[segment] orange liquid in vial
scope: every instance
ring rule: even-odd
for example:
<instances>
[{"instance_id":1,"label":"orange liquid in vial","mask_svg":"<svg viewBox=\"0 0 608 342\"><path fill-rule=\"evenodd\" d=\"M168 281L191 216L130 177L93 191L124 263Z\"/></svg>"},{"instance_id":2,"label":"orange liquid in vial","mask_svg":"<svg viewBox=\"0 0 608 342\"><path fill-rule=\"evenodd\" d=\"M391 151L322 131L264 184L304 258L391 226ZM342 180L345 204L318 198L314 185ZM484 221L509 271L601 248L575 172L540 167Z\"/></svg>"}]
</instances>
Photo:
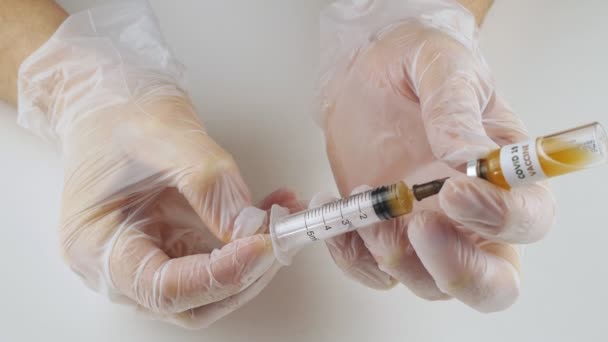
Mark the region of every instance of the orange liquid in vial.
<instances>
[{"instance_id":1,"label":"orange liquid in vial","mask_svg":"<svg viewBox=\"0 0 608 342\"><path fill-rule=\"evenodd\" d=\"M550 137L546 138L541 138L538 150L538 154L542 169L547 177L553 177L580 170L584 169L597 158L597 154L589 150L583 145L574 142L566 141L557 137Z\"/></svg>"},{"instance_id":2,"label":"orange liquid in vial","mask_svg":"<svg viewBox=\"0 0 608 342\"><path fill-rule=\"evenodd\" d=\"M500 163L500 149L498 149L493 151L485 158L481 160L482 166L485 169L484 178L491 183L505 189L510 189L510 186L506 180L504 176Z\"/></svg>"},{"instance_id":3,"label":"orange liquid in vial","mask_svg":"<svg viewBox=\"0 0 608 342\"><path fill-rule=\"evenodd\" d=\"M586 125L538 138L532 141L525 141L505 146L500 149L492 151L487 157L467 163L467 175L481 177L496 185L505 189L509 189L514 186L557 176L604 164L608 159L608 135L602 126L597 121Z\"/></svg>"},{"instance_id":4,"label":"orange liquid in vial","mask_svg":"<svg viewBox=\"0 0 608 342\"><path fill-rule=\"evenodd\" d=\"M537 139L536 144L537 151L540 164L543 171L548 178L565 174L584 169L596 158L597 154L585 148L585 146L578 143L567 141L559 137L547 137ZM500 150L495 150L482 160L482 166L485 170L485 179L494 184L507 190L511 188L504 176L500 163Z\"/></svg>"}]
</instances>

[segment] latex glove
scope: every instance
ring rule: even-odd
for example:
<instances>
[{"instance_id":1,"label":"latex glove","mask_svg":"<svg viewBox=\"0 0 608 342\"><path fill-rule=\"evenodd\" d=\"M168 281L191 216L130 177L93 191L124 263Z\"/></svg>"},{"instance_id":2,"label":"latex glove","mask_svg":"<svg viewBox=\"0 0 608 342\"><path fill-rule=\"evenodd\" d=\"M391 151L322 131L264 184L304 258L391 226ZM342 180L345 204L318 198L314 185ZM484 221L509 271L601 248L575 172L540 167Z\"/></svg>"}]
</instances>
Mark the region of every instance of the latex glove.
<instances>
[{"instance_id":1,"label":"latex glove","mask_svg":"<svg viewBox=\"0 0 608 342\"><path fill-rule=\"evenodd\" d=\"M321 20L322 65L321 93L323 108L320 123L325 132L327 152L341 195L348 195L358 185L378 186L404 180L410 184L451 176L438 197L423 201L414 215L383 223L338 237L327 243L333 258L346 274L373 288L386 289L401 281L419 296L429 299L454 297L478 310L486 312L505 309L517 299L520 283L520 256L514 244L536 242L551 228L554 218L554 200L546 184L536 184L505 191L482 180L464 177L458 170L468 160L475 159L502 145L525 139L526 129L497 94L490 72L479 51L475 21L472 15L454 1L425 1L380 0L368 1L338 1L323 12Z\"/></svg>"},{"instance_id":2,"label":"latex glove","mask_svg":"<svg viewBox=\"0 0 608 342\"><path fill-rule=\"evenodd\" d=\"M65 169L65 177L59 234L62 250L69 265L92 288L118 300L135 304L145 312L186 327L203 327L241 306L260 292L277 271L269 237L265 233L266 211L251 207L250 193L232 157L207 135L182 84L182 67L173 56L164 42L152 11L145 2L124 2L76 14L69 17L51 39L22 64L19 76L19 121L21 125L60 143ZM275 202L288 207L295 202L292 193L279 192L266 199L265 208Z\"/></svg>"}]
</instances>

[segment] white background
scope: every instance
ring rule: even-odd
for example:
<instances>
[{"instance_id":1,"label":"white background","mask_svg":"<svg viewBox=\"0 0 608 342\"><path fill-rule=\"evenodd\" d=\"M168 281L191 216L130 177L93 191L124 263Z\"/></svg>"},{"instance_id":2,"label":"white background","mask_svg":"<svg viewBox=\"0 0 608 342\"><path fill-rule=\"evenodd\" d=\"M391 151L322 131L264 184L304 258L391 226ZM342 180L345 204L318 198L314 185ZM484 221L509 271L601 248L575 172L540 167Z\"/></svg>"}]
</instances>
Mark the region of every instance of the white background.
<instances>
[{"instance_id":1,"label":"white background","mask_svg":"<svg viewBox=\"0 0 608 342\"><path fill-rule=\"evenodd\" d=\"M607 333L608 277L604 262L608 259L607 168L571 175L553 182L560 207L557 226L545 240L526 249L520 302L504 313L482 315L454 301L431 303L417 299L402 286L385 293L369 290L345 278L332 263L322 244L302 253L292 267L283 270L263 293L245 307L204 331L186 331L163 323L145 320L128 307L114 305L86 288L61 262L55 232L62 180L59 154L16 125L14 109L0 105L0 270L0 341L351 341L605 341ZM315 81L318 56L318 13L327 0L250 0L165 1L152 1L167 38L181 60L189 67L192 94L212 136L234 154L257 199L280 185L292 185L305 197L334 187L324 152L322 136L310 118L315 108ZM536 135L598 119L608 124L606 97L608 74L608 1L514 0L496 2L482 31L482 45L502 92ZM70 12L105 1L60 0Z\"/></svg>"}]
</instances>

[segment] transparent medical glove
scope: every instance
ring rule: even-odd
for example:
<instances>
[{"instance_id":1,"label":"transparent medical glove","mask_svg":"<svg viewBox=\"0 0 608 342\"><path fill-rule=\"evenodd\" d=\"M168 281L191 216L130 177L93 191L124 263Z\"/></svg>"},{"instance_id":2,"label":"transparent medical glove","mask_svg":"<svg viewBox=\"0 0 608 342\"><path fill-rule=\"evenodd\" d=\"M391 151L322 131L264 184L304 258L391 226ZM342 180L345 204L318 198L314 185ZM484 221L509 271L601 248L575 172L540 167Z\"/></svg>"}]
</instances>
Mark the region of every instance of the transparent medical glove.
<instances>
[{"instance_id":1,"label":"transparent medical glove","mask_svg":"<svg viewBox=\"0 0 608 342\"><path fill-rule=\"evenodd\" d=\"M336 1L321 16L321 86L322 114L318 121L325 131L327 152L341 195L347 195L359 185L377 186L403 180L410 184L450 176L439 196L423 201L414 214L335 238L327 244L338 266L349 276L373 288L388 289L400 281L421 297L434 300L454 297L480 311L487 312L505 309L517 299L520 283L520 256L517 244L534 242L543 237L553 224L555 210L553 197L546 184L534 184L506 191L482 180L466 178L462 173L464 163L484 155L502 145L526 139L526 129L498 95L488 67L480 53L474 17L455 1L423 1L385 0L353 1Z\"/></svg>"},{"instance_id":2,"label":"transparent medical glove","mask_svg":"<svg viewBox=\"0 0 608 342\"><path fill-rule=\"evenodd\" d=\"M68 18L50 40L24 62L19 73L19 122L23 126L60 144L65 170L65 176L59 232L62 251L69 266L82 277L87 285L115 300L135 304L141 311L186 327L204 327L249 301L261 291L278 269L266 231L266 210L274 202L291 208L298 203L292 193L280 191L266 199L262 209L252 207L249 190L231 156L207 135L182 82L183 70L163 40L155 17L145 2L127 1L75 14Z\"/></svg>"}]
</instances>

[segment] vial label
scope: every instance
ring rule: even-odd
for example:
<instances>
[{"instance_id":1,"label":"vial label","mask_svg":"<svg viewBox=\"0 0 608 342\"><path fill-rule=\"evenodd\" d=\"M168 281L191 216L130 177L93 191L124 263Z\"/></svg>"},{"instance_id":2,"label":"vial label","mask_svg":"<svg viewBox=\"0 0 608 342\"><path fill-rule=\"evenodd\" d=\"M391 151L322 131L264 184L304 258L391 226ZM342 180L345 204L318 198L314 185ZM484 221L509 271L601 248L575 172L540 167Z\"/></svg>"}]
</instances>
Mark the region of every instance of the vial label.
<instances>
[{"instance_id":1,"label":"vial label","mask_svg":"<svg viewBox=\"0 0 608 342\"><path fill-rule=\"evenodd\" d=\"M530 141L503 146L500 153L500 163L503 174L508 184L512 187L527 183L536 182L547 178L541 166L536 147L536 140L530 140Z\"/></svg>"}]
</instances>

